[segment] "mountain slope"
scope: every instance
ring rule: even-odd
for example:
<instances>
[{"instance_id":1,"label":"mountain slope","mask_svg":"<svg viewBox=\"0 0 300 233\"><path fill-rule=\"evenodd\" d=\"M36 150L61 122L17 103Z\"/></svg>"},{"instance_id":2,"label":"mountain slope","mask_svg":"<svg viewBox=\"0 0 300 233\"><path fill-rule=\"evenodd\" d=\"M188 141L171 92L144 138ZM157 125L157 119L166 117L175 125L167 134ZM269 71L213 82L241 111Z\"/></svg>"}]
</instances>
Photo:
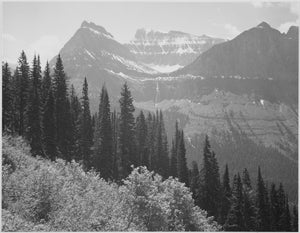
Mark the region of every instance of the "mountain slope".
<instances>
[{"instance_id":1,"label":"mountain slope","mask_svg":"<svg viewBox=\"0 0 300 233\"><path fill-rule=\"evenodd\" d=\"M81 26L59 52L62 58L65 70L77 90L80 90L84 77L86 77L89 82L92 99L98 98L101 87L104 83L111 90L114 97L118 95L121 85L126 81L133 83L137 83L137 80L141 77L151 77L158 72L136 60L135 56L131 53L127 47L115 40L113 36L102 27L95 24L84 21ZM50 62L51 67L55 66L56 56Z\"/></svg>"},{"instance_id":2,"label":"mountain slope","mask_svg":"<svg viewBox=\"0 0 300 233\"><path fill-rule=\"evenodd\" d=\"M209 37L205 35L199 36L192 35L187 33L176 31L163 32L151 30L141 29L137 29L134 40L127 44L126 45L129 49L137 58L139 60L143 62L157 70L163 72L170 72L182 67L192 62L198 55L212 47L214 45L226 41L222 39Z\"/></svg>"},{"instance_id":3,"label":"mountain slope","mask_svg":"<svg viewBox=\"0 0 300 233\"><path fill-rule=\"evenodd\" d=\"M262 22L261 24L242 33L232 40L215 46L202 54L191 64L178 71L174 74L190 74L208 76L226 76L237 76L253 78L270 78L278 80L297 80L298 74L298 34L295 33L296 27L290 29L287 34L283 34L266 23Z\"/></svg>"}]
</instances>

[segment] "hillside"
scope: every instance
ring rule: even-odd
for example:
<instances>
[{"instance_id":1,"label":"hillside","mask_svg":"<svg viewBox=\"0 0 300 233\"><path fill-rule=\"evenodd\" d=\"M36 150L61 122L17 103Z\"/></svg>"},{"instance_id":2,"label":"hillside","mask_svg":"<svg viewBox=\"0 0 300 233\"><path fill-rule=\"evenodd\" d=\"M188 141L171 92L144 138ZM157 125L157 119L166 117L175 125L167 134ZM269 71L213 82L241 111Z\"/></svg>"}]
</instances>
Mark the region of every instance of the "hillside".
<instances>
[{"instance_id":1,"label":"hillside","mask_svg":"<svg viewBox=\"0 0 300 233\"><path fill-rule=\"evenodd\" d=\"M30 155L30 149L21 138L3 136L2 189L2 231L108 231L182 231L186 230L207 231L217 231L219 228L212 218L206 218L206 213L195 206L190 191L181 183L171 178L163 181L161 177L150 172L144 167L137 168L124 180L124 184L119 186L114 183L104 181L95 171L85 172L77 162L66 163L63 159L59 159L54 162L40 158L35 158ZM171 215L175 209L182 213L175 217Z\"/></svg>"},{"instance_id":2,"label":"hillside","mask_svg":"<svg viewBox=\"0 0 300 233\"><path fill-rule=\"evenodd\" d=\"M217 45L200 55L194 62L175 73L176 74L189 74L207 76L211 77L213 76L222 77L239 76L243 78L268 78L278 80L292 81L296 82L298 75L298 38L297 27L293 26L290 29L287 34L280 32L263 21L262 23L250 29L243 32L235 38L222 44Z\"/></svg>"}]
</instances>

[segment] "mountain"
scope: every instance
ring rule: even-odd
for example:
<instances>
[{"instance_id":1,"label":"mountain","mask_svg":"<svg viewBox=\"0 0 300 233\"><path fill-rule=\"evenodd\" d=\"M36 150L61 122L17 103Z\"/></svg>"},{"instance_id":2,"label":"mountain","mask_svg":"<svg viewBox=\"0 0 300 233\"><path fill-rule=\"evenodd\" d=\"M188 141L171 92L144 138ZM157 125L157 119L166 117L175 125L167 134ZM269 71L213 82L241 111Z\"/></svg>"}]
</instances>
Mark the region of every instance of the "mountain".
<instances>
[{"instance_id":1,"label":"mountain","mask_svg":"<svg viewBox=\"0 0 300 233\"><path fill-rule=\"evenodd\" d=\"M206 76L223 76L228 77L233 76L238 76L248 78L267 78L279 80L297 80L298 76L298 35L296 27L291 27L287 34L281 33L263 21L261 24L242 33L232 40L215 46L209 50L200 55L194 62L180 70L175 74L190 74Z\"/></svg>"},{"instance_id":2,"label":"mountain","mask_svg":"<svg viewBox=\"0 0 300 233\"><path fill-rule=\"evenodd\" d=\"M129 49L135 55L138 60L143 62L149 66L161 72L170 72L180 68L190 63L200 54L212 47L213 45L224 42L225 40L217 38L213 38L205 35L199 36L193 35L186 33L178 31L174 31L164 32L151 30L141 29L137 29L134 40L127 44L126 45Z\"/></svg>"},{"instance_id":3,"label":"mountain","mask_svg":"<svg viewBox=\"0 0 300 233\"><path fill-rule=\"evenodd\" d=\"M188 163L195 160L201 163L203 135L208 134L217 153L220 169L227 163L237 171L250 166L250 176L256 177L259 164L266 172L266 180L287 183L289 192L293 197L297 197L297 178L289 179L297 174L298 152L298 27L292 27L285 33L281 33L264 22L242 33L232 40L216 44L199 55L195 56L195 60L181 69L171 73L163 74L150 67L182 64L186 64L189 57L188 52L179 56L176 52L180 48L188 48L187 39L183 40L186 47L177 47L169 41L180 41L179 38L192 38L183 33L173 32L166 33L148 32L139 29L136 36L145 46L137 42L124 45L115 40L112 35L103 28L92 23L83 22L81 26L72 37L60 51L66 71L70 78L70 83L74 84L80 94L84 76L88 79L91 107L93 113L98 107L100 90L104 82L108 90L111 102L112 108L117 107L121 87L126 80L132 92L135 108L147 111L163 110L168 139L171 140L176 119L180 121L180 127L184 129L186 140ZM151 55L155 51L161 53L162 49L169 52L170 56ZM171 33L176 39L166 39L163 47L163 38L169 38ZM155 47L155 40L160 41L160 46ZM148 53L144 56L142 52L138 53L139 49ZM190 39L189 46L195 50ZM50 62L54 66L55 58Z\"/></svg>"},{"instance_id":4,"label":"mountain","mask_svg":"<svg viewBox=\"0 0 300 233\"><path fill-rule=\"evenodd\" d=\"M128 48L115 40L113 36L102 27L90 22L84 21L72 37L59 52L62 58L66 72L71 78L71 82L77 90L81 89L84 76L89 80L91 94L93 98L98 98L101 87L104 83L109 89L113 91L113 96L118 96L121 85L127 80L132 81L133 82L140 77L151 77L158 72L138 61ZM55 66L56 56L50 62L51 67Z\"/></svg>"}]
</instances>

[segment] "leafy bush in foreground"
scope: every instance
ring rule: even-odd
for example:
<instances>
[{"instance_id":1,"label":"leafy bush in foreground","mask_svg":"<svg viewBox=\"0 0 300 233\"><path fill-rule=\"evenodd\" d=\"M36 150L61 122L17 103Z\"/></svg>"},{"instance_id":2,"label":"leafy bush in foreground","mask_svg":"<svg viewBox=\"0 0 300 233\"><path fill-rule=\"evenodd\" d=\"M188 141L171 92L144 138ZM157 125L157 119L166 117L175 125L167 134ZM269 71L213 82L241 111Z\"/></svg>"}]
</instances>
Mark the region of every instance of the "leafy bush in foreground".
<instances>
[{"instance_id":1,"label":"leafy bush in foreground","mask_svg":"<svg viewBox=\"0 0 300 233\"><path fill-rule=\"evenodd\" d=\"M206 213L195 206L189 189L177 180L172 178L162 181L162 177L149 171L144 167L135 168L121 186L107 182L101 178L94 171L85 172L79 164L74 162L68 163L60 159L53 162L44 159L31 157L27 145L19 138L10 138L4 135L3 140L2 189L2 231L142 231L169 231L181 231L185 230L206 231L216 231L220 228L212 219L206 217Z\"/></svg>"}]
</instances>

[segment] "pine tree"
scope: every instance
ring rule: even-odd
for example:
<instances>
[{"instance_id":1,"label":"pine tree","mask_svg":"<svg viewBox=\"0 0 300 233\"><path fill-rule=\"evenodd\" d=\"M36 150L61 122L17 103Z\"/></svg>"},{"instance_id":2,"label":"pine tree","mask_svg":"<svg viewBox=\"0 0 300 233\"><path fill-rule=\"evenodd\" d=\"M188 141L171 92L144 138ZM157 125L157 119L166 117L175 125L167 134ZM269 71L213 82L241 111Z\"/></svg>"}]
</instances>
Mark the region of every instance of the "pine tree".
<instances>
[{"instance_id":1,"label":"pine tree","mask_svg":"<svg viewBox=\"0 0 300 233\"><path fill-rule=\"evenodd\" d=\"M254 192L252 188L250 176L247 169L245 168L243 172L242 182L243 184L243 212L245 228L246 231L255 231L256 229L256 212L254 196Z\"/></svg>"},{"instance_id":2,"label":"pine tree","mask_svg":"<svg viewBox=\"0 0 300 233\"><path fill-rule=\"evenodd\" d=\"M291 231L291 219L289 207L288 199L287 197L286 204L284 214L284 219L285 231Z\"/></svg>"},{"instance_id":3,"label":"pine tree","mask_svg":"<svg viewBox=\"0 0 300 233\"><path fill-rule=\"evenodd\" d=\"M277 191L278 205L278 211L280 216L279 218L278 227L278 231L286 231L285 226L285 219L284 215L286 207L286 197L284 189L282 184L281 182Z\"/></svg>"},{"instance_id":4,"label":"pine tree","mask_svg":"<svg viewBox=\"0 0 300 233\"><path fill-rule=\"evenodd\" d=\"M70 145L69 138L70 134L69 130L71 129L70 124L70 119L68 119L68 115L71 115L67 112L71 109L70 108L68 101L67 85L66 80L66 76L63 65L60 55L58 55L55 66L54 70L53 85L53 93L55 101L55 109L56 131L56 136L57 144L58 148L61 153L62 157L67 160L70 160L71 156L69 150Z\"/></svg>"},{"instance_id":5,"label":"pine tree","mask_svg":"<svg viewBox=\"0 0 300 233\"><path fill-rule=\"evenodd\" d=\"M40 107L41 109L40 96L41 71L39 57L38 59L34 56L31 82L29 96L27 103L26 114L26 123L27 121L26 135L31 147L31 151L32 155L43 155L42 140L41 118L41 114Z\"/></svg>"},{"instance_id":6,"label":"pine tree","mask_svg":"<svg viewBox=\"0 0 300 233\"><path fill-rule=\"evenodd\" d=\"M159 116L159 122L162 140L162 157L160 160L160 168L162 172L160 174L165 178L167 178L169 175L169 162L170 164L169 157L169 151L167 135L165 128L164 122L163 115L162 111L160 109Z\"/></svg>"},{"instance_id":7,"label":"pine tree","mask_svg":"<svg viewBox=\"0 0 300 233\"><path fill-rule=\"evenodd\" d=\"M190 188L193 196L193 200L194 198L195 202L197 202L199 189L200 188L199 181L200 177L199 176L199 171L197 163L194 160L192 163L192 168L190 182Z\"/></svg>"},{"instance_id":8,"label":"pine tree","mask_svg":"<svg viewBox=\"0 0 300 233\"><path fill-rule=\"evenodd\" d=\"M43 131L43 139L44 149L46 157L47 157L52 160L55 160L58 155L58 153L56 143L56 134L55 113L55 106L54 99L51 88L48 93L48 97L46 102L45 105L42 119Z\"/></svg>"},{"instance_id":9,"label":"pine tree","mask_svg":"<svg viewBox=\"0 0 300 233\"><path fill-rule=\"evenodd\" d=\"M185 183L187 187L189 187L188 168L187 169L186 152L184 140L184 135L183 131L181 131L179 139L179 141L177 153L177 159L178 163L177 164L178 178L180 182Z\"/></svg>"},{"instance_id":10,"label":"pine tree","mask_svg":"<svg viewBox=\"0 0 300 233\"><path fill-rule=\"evenodd\" d=\"M178 123L176 120L175 127L175 134L173 139L172 142L171 156L170 163L170 167L169 172L170 170L170 175L174 177L178 177L178 160L177 155L179 140L179 134Z\"/></svg>"},{"instance_id":11,"label":"pine tree","mask_svg":"<svg viewBox=\"0 0 300 233\"><path fill-rule=\"evenodd\" d=\"M244 189L246 189L248 191L252 189L251 181L249 173L246 167L243 172L242 182L244 187Z\"/></svg>"},{"instance_id":12,"label":"pine tree","mask_svg":"<svg viewBox=\"0 0 300 233\"><path fill-rule=\"evenodd\" d=\"M147 126L145 117L143 111L140 111L140 113L138 117L136 119L135 129L137 150L138 164L139 165L146 166L148 165L147 150L146 146L147 134Z\"/></svg>"},{"instance_id":13,"label":"pine tree","mask_svg":"<svg viewBox=\"0 0 300 233\"><path fill-rule=\"evenodd\" d=\"M154 125L155 119L154 121L155 116L152 116L149 112L146 120L147 126L147 134L146 151L146 159L147 157L146 166L147 166L149 170L153 170L153 161L152 161L154 154L155 144L154 146L155 138L155 130Z\"/></svg>"},{"instance_id":14,"label":"pine tree","mask_svg":"<svg viewBox=\"0 0 300 233\"><path fill-rule=\"evenodd\" d=\"M278 195L275 184L273 182L271 186L270 197L270 208L271 226L271 230L273 231L277 231L279 230L279 226L278 226L280 218L281 213L280 212L279 204L278 199Z\"/></svg>"},{"instance_id":15,"label":"pine tree","mask_svg":"<svg viewBox=\"0 0 300 233\"><path fill-rule=\"evenodd\" d=\"M120 116L119 137L119 150L121 161L122 172L121 177L122 178L126 177L131 171L131 165L136 166L137 162L136 156L135 141L134 129L135 125L133 113L134 113L135 109L133 105L133 100L127 83L125 83L121 91L121 97L119 101L120 105L121 112Z\"/></svg>"},{"instance_id":16,"label":"pine tree","mask_svg":"<svg viewBox=\"0 0 300 233\"><path fill-rule=\"evenodd\" d=\"M222 189L222 196L221 205L220 220L220 224L224 224L227 218L228 213L230 209L231 204L230 199L231 201L231 193L230 182L228 166L226 163L225 171L223 176Z\"/></svg>"},{"instance_id":17,"label":"pine tree","mask_svg":"<svg viewBox=\"0 0 300 233\"><path fill-rule=\"evenodd\" d=\"M17 109L19 117L19 121L18 125L19 135L24 135L26 127L25 122L25 117L27 105L28 104L29 88L30 77L29 72L29 66L28 64L26 55L24 51L22 51L20 56L18 60L18 85L18 89L17 87L19 99L18 104L18 109Z\"/></svg>"},{"instance_id":18,"label":"pine tree","mask_svg":"<svg viewBox=\"0 0 300 233\"><path fill-rule=\"evenodd\" d=\"M118 129L119 123L119 119L115 109L111 114L112 118L111 116L112 137L112 147L113 165L113 178L114 180L118 180L119 176L120 161L118 155L118 139L119 127Z\"/></svg>"},{"instance_id":19,"label":"pine tree","mask_svg":"<svg viewBox=\"0 0 300 233\"><path fill-rule=\"evenodd\" d=\"M154 149L154 153L151 160L152 160L152 169L156 172L163 176L163 178L167 178L168 174L168 162L169 164L168 157L168 152L166 135L164 127L163 116L161 110L159 113L157 110L153 127L155 130L155 138Z\"/></svg>"},{"instance_id":20,"label":"pine tree","mask_svg":"<svg viewBox=\"0 0 300 233\"><path fill-rule=\"evenodd\" d=\"M91 160L90 162L91 156L91 148L93 144L92 126L90 110L89 104L88 89L88 84L86 79L85 77L82 92L82 98L81 107L82 111L80 119L79 128L79 144L80 158L83 160L85 167L89 167ZM73 104L76 105L76 101L73 97ZM78 110L75 105L73 110L78 111ZM75 127L76 129L76 117L74 120ZM76 114L76 112L73 113Z\"/></svg>"},{"instance_id":21,"label":"pine tree","mask_svg":"<svg viewBox=\"0 0 300 233\"><path fill-rule=\"evenodd\" d=\"M257 192L256 203L258 210L258 223L257 221L258 227L257 231L267 231L270 229L269 216L270 213L268 211L268 203L266 203L266 189L261 173L260 167L259 166L258 171L257 188Z\"/></svg>"},{"instance_id":22,"label":"pine tree","mask_svg":"<svg viewBox=\"0 0 300 233\"><path fill-rule=\"evenodd\" d=\"M170 176L175 177L179 176L177 174L177 151L175 145L174 138L172 141L172 145L170 155L171 153L170 164L170 169L169 167Z\"/></svg>"},{"instance_id":23,"label":"pine tree","mask_svg":"<svg viewBox=\"0 0 300 233\"><path fill-rule=\"evenodd\" d=\"M111 125L110 110L110 106L108 94L105 85L102 88L99 107L98 120L96 129L95 133L94 156L94 165L96 170L100 171L101 176L106 179L113 179L114 164L113 151L113 134Z\"/></svg>"},{"instance_id":24,"label":"pine tree","mask_svg":"<svg viewBox=\"0 0 300 233\"><path fill-rule=\"evenodd\" d=\"M12 77L11 87L12 105L12 114L10 115L12 119L12 133L15 134L15 133L19 134L20 130L20 107L20 82L21 78L20 77L19 69L17 66Z\"/></svg>"},{"instance_id":25,"label":"pine tree","mask_svg":"<svg viewBox=\"0 0 300 233\"><path fill-rule=\"evenodd\" d=\"M220 198L220 193L221 189L218 165L214 154L211 150L211 148L208 137L206 134L204 149L203 154L203 167L201 171L202 180L200 197L199 202L199 206L207 211L208 216L214 216L217 220L219 216Z\"/></svg>"},{"instance_id":26,"label":"pine tree","mask_svg":"<svg viewBox=\"0 0 300 233\"><path fill-rule=\"evenodd\" d=\"M2 65L2 114L2 131L6 131L7 130L11 132L13 128L13 121L12 117L13 113L13 109L12 82L11 72L7 62L3 64Z\"/></svg>"},{"instance_id":27,"label":"pine tree","mask_svg":"<svg viewBox=\"0 0 300 233\"><path fill-rule=\"evenodd\" d=\"M41 101L43 106L44 106L46 102L48 97L48 93L51 87L52 79L51 81L50 68L48 61L47 62L45 68L43 77L41 85Z\"/></svg>"},{"instance_id":28,"label":"pine tree","mask_svg":"<svg viewBox=\"0 0 300 233\"><path fill-rule=\"evenodd\" d=\"M72 130L74 134L74 139L73 137L74 143L74 150L72 155L72 159L75 159L76 161L80 161L82 162L83 157L80 151L80 135L81 137L80 131L81 115L82 115L81 111L82 109L81 104L77 95L76 94L75 89L73 85L71 85L70 104L70 111L71 117L70 121L72 126Z\"/></svg>"},{"instance_id":29,"label":"pine tree","mask_svg":"<svg viewBox=\"0 0 300 233\"><path fill-rule=\"evenodd\" d=\"M292 231L297 232L298 232L298 209L296 205L294 205L293 208L293 214L292 227Z\"/></svg>"},{"instance_id":30,"label":"pine tree","mask_svg":"<svg viewBox=\"0 0 300 233\"><path fill-rule=\"evenodd\" d=\"M245 231L245 225L243 213L243 192L241 180L240 176L239 174L234 176L234 179L232 191L232 202L230 210L225 224L224 227L226 231Z\"/></svg>"}]
</instances>

